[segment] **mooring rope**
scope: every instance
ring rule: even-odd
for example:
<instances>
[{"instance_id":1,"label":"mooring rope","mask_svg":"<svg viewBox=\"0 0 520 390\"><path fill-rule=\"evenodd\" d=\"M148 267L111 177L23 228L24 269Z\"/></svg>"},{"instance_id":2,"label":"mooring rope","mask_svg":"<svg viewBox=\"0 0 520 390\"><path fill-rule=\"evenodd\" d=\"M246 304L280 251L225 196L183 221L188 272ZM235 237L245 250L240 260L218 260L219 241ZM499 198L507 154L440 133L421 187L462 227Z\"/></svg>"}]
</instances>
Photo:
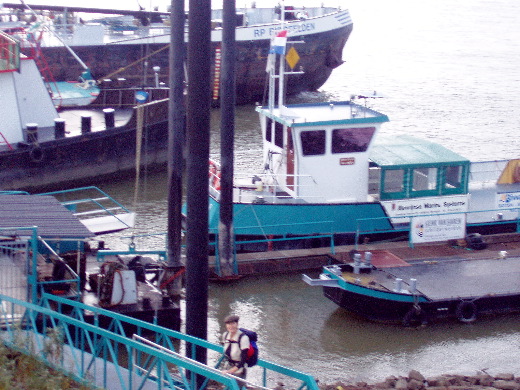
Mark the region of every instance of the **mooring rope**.
<instances>
[{"instance_id":1,"label":"mooring rope","mask_svg":"<svg viewBox=\"0 0 520 390\"><path fill-rule=\"evenodd\" d=\"M139 186L140 175L141 155L142 139L144 119L144 111L145 107L141 105L138 105L135 107L137 116L136 133L136 152L135 163L136 177L135 181L134 192L133 209L136 211Z\"/></svg>"},{"instance_id":2,"label":"mooring rope","mask_svg":"<svg viewBox=\"0 0 520 390\"><path fill-rule=\"evenodd\" d=\"M99 84L105 79L109 79L114 76L139 63L160 52L170 47L169 43L161 48L137 60L124 67L120 68L116 71L96 80L96 83Z\"/></svg>"}]
</instances>

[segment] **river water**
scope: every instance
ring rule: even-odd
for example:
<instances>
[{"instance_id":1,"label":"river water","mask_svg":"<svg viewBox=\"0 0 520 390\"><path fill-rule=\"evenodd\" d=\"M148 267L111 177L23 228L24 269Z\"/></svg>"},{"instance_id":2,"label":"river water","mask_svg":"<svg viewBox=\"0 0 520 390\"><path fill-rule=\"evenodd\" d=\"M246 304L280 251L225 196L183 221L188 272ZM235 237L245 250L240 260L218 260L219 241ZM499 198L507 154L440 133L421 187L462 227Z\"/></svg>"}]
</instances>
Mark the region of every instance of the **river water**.
<instances>
[{"instance_id":1,"label":"river water","mask_svg":"<svg viewBox=\"0 0 520 390\"><path fill-rule=\"evenodd\" d=\"M515 0L423 0L350 0L347 5L354 21L354 30L344 52L346 63L337 69L319 92L300 95L297 100L349 99L350 95L375 91L387 97L369 103L372 107L388 115L392 121L381 130L389 134L407 133L435 140L474 160L491 160L518 157L520 122L520 28L517 23L520 12L520 3ZM209 340L217 342L223 317L232 311L241 316L241 325L258 332L262 357L311 374L324 383L339 380L376 382L390 375L405 375L413 368L426 375L449 373L471 374L484 369L491 373L506 372L520 373L520 326L517 315L480 320L473 324L445 323L414 330L368 322L344 311L323 297L320 289L307 286L297 274L262 278L249 278L227 285L210 285ZM162 173L141 176L141 190L136 208L138 215L136 233L166 231L166 175ZM261 151L259 126L252 105L237 108L236 169L259 168ZM126 204L132 204L134 180L103 183L99 186ZM218 159L218 111L214 111L212 154ZM103 237L111 247L118 247L117 234ZM162 245L162 237L146 241L147 245Z\"/></svg>"}]
</instances>

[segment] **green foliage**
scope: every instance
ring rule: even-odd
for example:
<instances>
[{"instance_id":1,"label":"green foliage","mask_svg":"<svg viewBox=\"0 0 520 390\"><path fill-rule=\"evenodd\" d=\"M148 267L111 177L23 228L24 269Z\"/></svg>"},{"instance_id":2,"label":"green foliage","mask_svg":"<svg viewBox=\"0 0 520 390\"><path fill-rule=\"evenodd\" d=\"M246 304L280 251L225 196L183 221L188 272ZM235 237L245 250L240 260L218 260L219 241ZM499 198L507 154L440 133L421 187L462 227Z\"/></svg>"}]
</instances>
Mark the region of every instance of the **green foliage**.
<instances>
[{"instance_id":1,"label":"green foliage","mask_svg":"<svg viewBox=\"0 0 520 390\"><path fill-rule=\"evenodd\" d=\"M89 390L93 388L80 384L59 372L50 368L35 358L12 350L0 343L0 390L45 390L68 389Z\"/></svg>"}]
</instances>

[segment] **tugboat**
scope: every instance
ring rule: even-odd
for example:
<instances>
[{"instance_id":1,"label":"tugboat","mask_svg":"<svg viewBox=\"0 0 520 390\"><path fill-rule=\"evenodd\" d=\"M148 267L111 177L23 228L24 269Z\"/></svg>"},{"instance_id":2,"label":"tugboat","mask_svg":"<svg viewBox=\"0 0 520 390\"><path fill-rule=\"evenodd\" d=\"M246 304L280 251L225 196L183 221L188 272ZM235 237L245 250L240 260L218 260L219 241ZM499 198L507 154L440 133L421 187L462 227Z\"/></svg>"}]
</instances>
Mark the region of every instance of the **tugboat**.
<instances>
[{"instance_id":1,"label":"tugboat","mask_svg":"<svg viewBox=\"0 0 520 390\"><path fill-rule=\"evenodd\" d=\"M515 227L519 220L520 190L519 160L480 162L473 163L468 159L440 145L418 138L405 135L385 136L380 129L389 120L388 116L368 107L379 95L375 93L352 96L351 100L285 105L284 100L284 74L298 73L288 68L297 68L297 53L294 47L277 51L275 39L269 61L270 83L268 106L257 106L262 130L264 171L255 173L235 173L233 194L234 204L233 212L237 251L255 251L280 248L329 246L332 236L336 244L351 243L362 235L369 236L396 233L410 237L413 242L465 238L467 228L480 228L485 225L494 229ZM209 178L210 203L209 232L214 236L218 232L220 191L220 169L216 161L210 161ZM301 237L282 243L276 239Z\"/></svg>"}]
</instances>

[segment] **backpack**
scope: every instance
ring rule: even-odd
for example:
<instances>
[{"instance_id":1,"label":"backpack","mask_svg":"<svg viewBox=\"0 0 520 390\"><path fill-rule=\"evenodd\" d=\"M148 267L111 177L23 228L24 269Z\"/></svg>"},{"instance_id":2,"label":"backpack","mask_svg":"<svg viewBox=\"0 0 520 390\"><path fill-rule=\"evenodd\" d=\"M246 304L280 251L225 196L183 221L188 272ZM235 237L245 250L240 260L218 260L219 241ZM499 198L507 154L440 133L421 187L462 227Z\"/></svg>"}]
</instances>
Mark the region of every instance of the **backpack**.
<instances>
[{"instance_id":1,"label":"backpack","mask_svg":"<svg viewBox=\"0 0 520 390\"><path fill-rule=\"evenodd\" d=\"M252 367L257 364L259 352L257 344L257 333L253 331L243 328L238 328L242 333L239 337L239 342L243 334L247 335L249 337L250 345L247 353L247 357L246 362L248 367Z\"/></svg>"},{"instance_id":2,"label":"backpack","mask_svg":"<svg viewBox=\"0 0 520 390\"><path fill-rule=\"evenodd\" d=\"M253 331L243 328L238 328L242 332L240 335L238 341L232 341L235 343L240 343L240 339L244 334L249 337L250 345L247 354L246 363L248 367L252 367L257 364L258 360L258 355L259 353L257 343L257 333ZM223 337L227 339L227 331Z\"/></svg>"}]
</instances>

